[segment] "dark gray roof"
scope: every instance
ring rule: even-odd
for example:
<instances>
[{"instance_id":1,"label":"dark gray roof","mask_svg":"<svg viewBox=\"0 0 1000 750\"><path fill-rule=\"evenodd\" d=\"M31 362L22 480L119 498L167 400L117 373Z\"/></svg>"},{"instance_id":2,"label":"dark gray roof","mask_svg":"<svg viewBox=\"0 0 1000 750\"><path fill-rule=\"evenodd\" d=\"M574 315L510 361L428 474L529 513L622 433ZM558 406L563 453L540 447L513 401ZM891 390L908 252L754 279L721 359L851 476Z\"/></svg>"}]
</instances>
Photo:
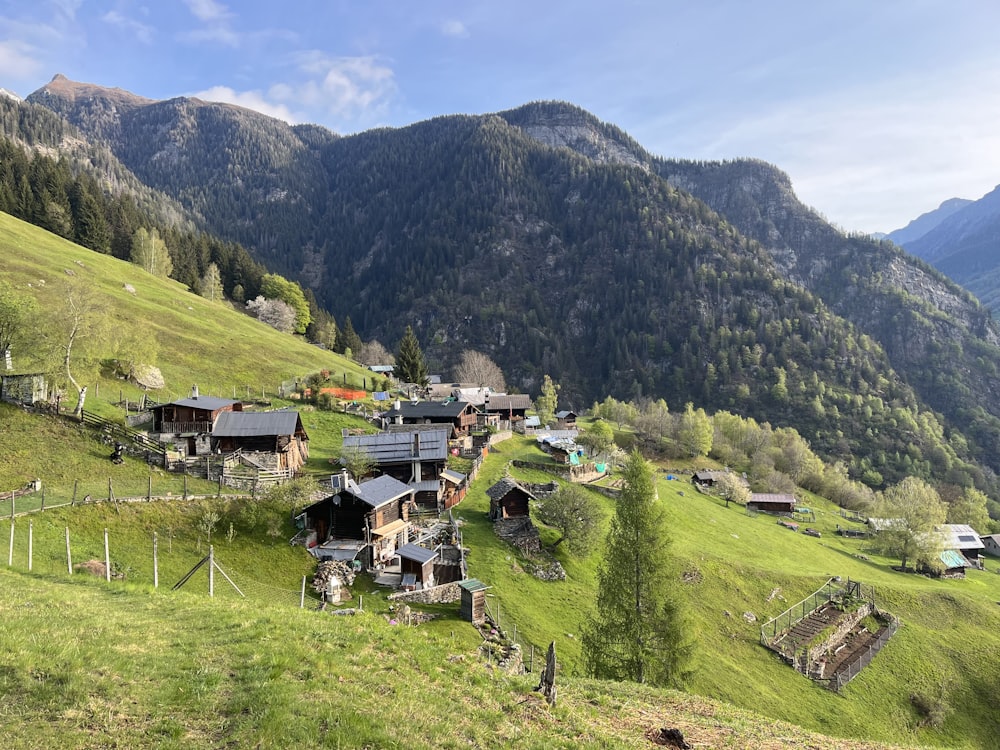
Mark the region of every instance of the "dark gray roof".
<instances>
[{"instance_id":1,"label":"dark gray roof","mask_svg":"<svg viewBox=\"0 0 1000 750\"><path fill-rule=\"evenodd\" d=\"M491 394L487 397L486 406L487 411L499 411L520 410L527 409L532 407L532 399L526 394Z\"/></svg>"},{"instance_id":2,"label":"dark gray roof","mask_svg":"<svg viewBox=\"0 0 1000 750\"><path fill-rule=\"evenodd\" d=\"M362 448L377 464L405 462L416 460L445 460L447 456L448 430L438 425L436 430L415 430L387 432L367 435L349 435L344 437L343 444L344 449L355 447Z\"/></svg>"},{"instance_id":3,"label":"dark gray roof","mask_svg":"<svg viewBox=\"0 0 1000 750\"><path fill-rule=\"evenodd\" d=\"M407 544L397 549L397 554L402 558L414 561L422 565L438 556L438 552L413 544Z\"/></svg>"},{"instance_id":4,"label":"dark gray roof","mask_svg":"<svg viewBox=\"0 0 1000 750\"><path fill-rule=\"evenodd\" d=\"M498 500L506 495L515 489L519 489L530 497L534 499L534 495L514 480L506 476L486 490L486 494L493 500Z\"/></svg>"},{"instance_id":5,"label":"dark gray roof","mask_svg":"<svg viewBox=\"0 0 1000 750\"><path fill-rule=\"evenodd\" d=\"M468 402L460 401L447 401L443 402L429 401L419 401L415 402L402 402L399 409L393 409L386 413L386 417L391 418L400 414L404 419L411 418L436 418L455 419L471 406Z\"/></svg>"},{"instance_id":6,"label":"dark gray roof","mask_svg":"<svg viewBox=\"0 0 1000 750\"><path fill-rule=\"evenodd\" d=\"M275 411L271 412L224 412L219 415L213 428L213 435L217 437L245 437L290 435L294 434L299 423L299 416L297 411Z\"/></svg>"},{"instance_id":7,"label":"dark gray roof","mask_svg":"<svg viewBox=\"0 0 1000 750\"><path fill-rule=\"evenodd\" d=\"M375 508L406 495L410 495L414 492L412 488L388 475L383 475L364 482L349 490L354 496Z\"/></svg>"},{"instance_id":8,"label":"dark gray roof","mask_svg":"<svg viewBox=\"0 0 1000 750\"><path fill-rule=\"evenodd\" d=\"M563 410L556 413L555 417L559 419L564 419L571 416L576 417L576 413L570 410Z\"/></svg>"},{"instance_id":9,"label":"dark gray roof","mask_svg":"<svg viewBox=\"0 0 1000 750\"><path fill-rule=\"evenodd\" d=\"M240 402L235 400L205 396L190 397L174 401L154 408L161 408L164 406L175 405L203 409L209 411L214 411Z\"/></svg>"}]
</instances>

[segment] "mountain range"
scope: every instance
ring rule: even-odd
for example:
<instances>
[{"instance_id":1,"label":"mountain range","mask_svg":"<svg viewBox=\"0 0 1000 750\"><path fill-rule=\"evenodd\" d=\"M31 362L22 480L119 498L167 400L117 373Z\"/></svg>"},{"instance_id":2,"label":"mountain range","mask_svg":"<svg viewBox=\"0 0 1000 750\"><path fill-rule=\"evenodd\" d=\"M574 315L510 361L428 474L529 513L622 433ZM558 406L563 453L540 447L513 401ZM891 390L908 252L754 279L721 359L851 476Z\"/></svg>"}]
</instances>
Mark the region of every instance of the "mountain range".
<instances>
[{"instance_id":1,"label":"mountain range","mask_svg":"<svg viewBox=\"0 0 1000 750\"><path fill-rule=\"evenodd\" d=\"M844 234L799 201L781 169L754 159L701 162L654 157L621 130L566 102L540 102L489 115L441 117L404 127L339 136L317 125L292 125L240 107L184 98L160 101L58 77L13 107L47 109L66 126L28 145L12 123L3 132L30 148L77 154L75 166L101 175L110 190L140 193L159 219L194 227L245 247L265 267L299 281L340 322L350 317L361 336L393 346L412 323L433 369L446 371L468 347L492 356L516 388L533 393L546 373L561 384L560 403L579 409L608 394L627 399L664 398L677 410L688 401L798 428L824 456L844 461L875 485L912 473L994 489L1000 457L1000 329L978 299L935 267L888 241ZM973 207L959 206L938 230Z\"/></svg>"}]
</instances>

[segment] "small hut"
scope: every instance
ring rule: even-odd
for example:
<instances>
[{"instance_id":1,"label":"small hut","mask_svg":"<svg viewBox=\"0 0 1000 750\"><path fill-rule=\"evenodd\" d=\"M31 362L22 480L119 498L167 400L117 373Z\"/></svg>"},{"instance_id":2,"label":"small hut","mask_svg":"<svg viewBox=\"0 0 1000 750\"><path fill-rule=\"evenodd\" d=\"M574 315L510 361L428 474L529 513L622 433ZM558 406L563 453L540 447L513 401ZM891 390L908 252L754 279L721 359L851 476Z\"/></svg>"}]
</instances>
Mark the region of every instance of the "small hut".
<instances>
[{"instance_id":1,"label":"small hut","mask_svg":"<svg viewBox=\"0 0 1000 750\"><path fill-rule=\"evenodd\" d=\"M458 583L461 590L460 617L464 620L478 625L485 621L486 605L485 601L487 586L477 579L468 579Z\"/></svg>"},{"instance_id":2,"label":"small hut","mask_svg":"<svg viewBox=\"0 0 1000 750\"><path fill-rule=\"evenodd\" d=\"M511 478L505 477L485 491L490 499L490 506L489 515L492 520L529 516L529 501L535 499L534 495Z\"/></svg>"},{"instance_id":3,"label":"small hut","mask_svg":"<svg viewBox=\"0 0 1000 750\"><path fill-rule=\"evenodd\" d=\"M435 585L433 572L435 560L440 556L438 552L408 542L396 551L400 559L400 569L403 588L415 589L419 583L420 588L428 588Z\"/></svg>"}]
</instances>

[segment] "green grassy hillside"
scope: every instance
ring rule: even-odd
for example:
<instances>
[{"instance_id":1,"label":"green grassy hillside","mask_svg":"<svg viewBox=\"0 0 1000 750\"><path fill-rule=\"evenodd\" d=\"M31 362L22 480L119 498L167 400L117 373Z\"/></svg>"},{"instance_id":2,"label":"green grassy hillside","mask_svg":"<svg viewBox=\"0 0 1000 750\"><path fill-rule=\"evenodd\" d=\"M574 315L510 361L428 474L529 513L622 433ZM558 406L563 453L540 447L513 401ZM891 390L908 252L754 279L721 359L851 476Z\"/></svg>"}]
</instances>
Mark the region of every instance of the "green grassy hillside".
<instances>
[{"instance_id":1,"label":"green grassy hillside","mask_svg":"<svg viewBox=\"0 0 1000 750\"><path fill-rule=\"evenodd\" d=\"M223 396L275 396L279 383L328 368L336 381L360 386L371 373L337 355L322 350L297 337L281 333L221 303L213 303L194 294L175 281L160 279L131 264L85 249L0 212L0 274L7 281L35 297L46 314L60 309L68 284L82 285L88 299L95 301L106 317L106 332L96 352L96 361L114 356L115 347L126 335L137 334L154 342L155 362L145 362L161 368L167 387L153 394L162 401L188 395L193 384L198 384L201 394ZM96 367L89 368L85 381L93 386L89 394L138 397L140 389L106 376L95 381ZM34 355L39 349L33 347L29 352L15 352L15 369L30 371L41 364Z\"/></svg>"},{"instance_id":2,"label":"green grassy hillside","mask_svg":"<svg viewBox=\"0 0 1000 750\"><path fill-rule=\"evenodd\" d=\"M467 498L458 507L472 575L488 583L508 630L516 625L520 641L539 650L556 640L560 658L560 704L550 711L530 692L533 677L504 677L484 667L477 652L479 636L457 617L457 607L436 607L439 619L412 629L389 625L385 595L363 576L353 588L369 614L336 618L298 608L302 580L314 566L302 549L289 547L291 507L278 501L242 502L231 498L58 508L8 521L0 496L0 540L14 539L10 557L0 555L0 701L4 712L4 747L207 747L649 747L646 731L680 726L695 747L875 747L882 743L971 749L996 747L1000 719L993 707L1000 642L1000 565L995 561L958 582L893 573L890 561L832 533L842 520L829 502L810 497L821 539L790 532L765 515L754 518L660 472L659 495L669 517L676 571L698 646L697 667L686 694L584 680L578 635L593 603L601 550L576 558L561 544L554 553L567 572L566 581L542 582L530 574L531 564L496 537L486 518L486 491L513 458L542 458L532 441L514 437L491 452ZM0 215L0 270L21 288L33 290L45 307L55 306L67 268L87 281L112 319L151 331L168 385L162 397L185 395L191 384L222 395L327 368L359 379L364 373L344 360L105 256L95 255ZM758 644L760 625L821 586L832 575L875 585L880 605L903 619L903 627L869 667L838 696L806 680ZM106 497L109 476L119 497L153 491L180 496L184 482L131 459L110 473L106 447L77 425L0 405L0 493L41 477L49 505L72 494ZM302 417L311 437L311 469L323 470L339 448L344 415L308 410ZM248 598L244 600L217 576L215 599L207 602L205 570L178 594L167 590L208 553L208 527L219 561ZM65 537L69 531L74 563L103 559L103 529L108 530L111 561L126 579L106 584L66 570ZM913 694L935 697L948 709L940 728L924 727L910 700ZM109 416L122 414L113 402L131 387L106 378L91 404ZM158 536L160 588L153 591L152 534ZM513 470L519 479L547 481L543 471ZM607 524L614 501L600 497ZM553 543L557 534L543 528L543 542ZM214 489L191 481L190 492Z\"/></svg>"}]
</instances>

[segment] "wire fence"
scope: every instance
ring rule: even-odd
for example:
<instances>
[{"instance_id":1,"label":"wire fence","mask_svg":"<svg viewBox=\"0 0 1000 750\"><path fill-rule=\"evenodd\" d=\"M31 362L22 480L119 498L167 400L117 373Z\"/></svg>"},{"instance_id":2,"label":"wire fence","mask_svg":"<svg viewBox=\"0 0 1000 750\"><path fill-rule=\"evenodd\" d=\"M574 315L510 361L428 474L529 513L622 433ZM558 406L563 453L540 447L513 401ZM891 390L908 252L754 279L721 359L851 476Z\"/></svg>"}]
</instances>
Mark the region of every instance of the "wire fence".
<instances>
[{"instance_id":1,"label":"wire fence","mask_svg":"<svg viewBox=\"0 0 1000 750\"><path fill-rule=\"evenodd\" d=\"M886 628L880 632L877 638L869 644L868 648L847 666L841 668L830 680L830 688L838 692L864 669L874 658L899 628L899 618L893 617Z\"/></svg>"},{"instance_id":2,"label":"wire fence","mask_svg":"<svg viewBox=\"0 0 1000 750\"><path fill-rule=\"evenodd\" d=\"M43 480L40 488L26 493L20 490L0 492L0 518L9 518L60 507L101 502L130 502L160 499L184 499L219 496L219 486L214 486L211 494L205 494L205 482L197 482L185 475L156 471L144 478L140 477L109 478L105 479L90 478L52 483ZM232 497L245 495L223 485L221 494Z\"/></svg>"},{"instance_id":3,"label":"wire fence","mask_svg":"<svg viewBox=\"0 0 1000 750\"><path fill-rule=\"evenodd\" d=\"M268 606L317 607L320 601L305 575L298 578L291 572L279 579L262 580L247 571L246 554L229 547L235 534L224 530L211 536L191 531L188 527L179 529L161 528L144 536L119 529L97 528L93 525L74 527L56 525L31 516L0 520L0 563L14 570L55 577L90 575L114 585L123 582L170 589L180 582L198 566L203 565L183 586L184 590L209 593L209 571L204 562L210 550L214 550L214 561L224 574L215 578L213 596L224 598L241 598ZM230 559L243 559L239 564L230 564Z\"/></svg>"}]
</instances>

